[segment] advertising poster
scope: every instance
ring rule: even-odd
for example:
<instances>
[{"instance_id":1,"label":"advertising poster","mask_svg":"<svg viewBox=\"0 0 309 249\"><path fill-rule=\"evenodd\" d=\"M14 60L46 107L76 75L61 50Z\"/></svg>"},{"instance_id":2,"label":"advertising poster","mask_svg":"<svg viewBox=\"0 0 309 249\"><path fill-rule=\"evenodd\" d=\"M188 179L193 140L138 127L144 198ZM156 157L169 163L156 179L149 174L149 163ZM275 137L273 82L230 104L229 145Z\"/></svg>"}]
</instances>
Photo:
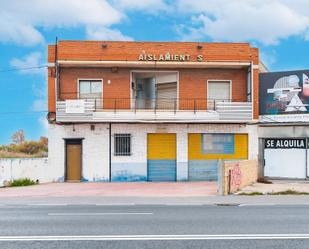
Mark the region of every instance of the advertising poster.
<instances>
[{"instance_id":1,"label":"advertising poster","mask_svg":"<svg viewBox=\"0 0 309 249\"><path fill-rule=\"evenodd\" d=\"M267 122L293 122L298 121L309 122L309 70L300 70L298 71L275 72L265 73L261 73L259 82L260 86L259 92L260 98L260 120Z\"/></svg>"}]
</instances>

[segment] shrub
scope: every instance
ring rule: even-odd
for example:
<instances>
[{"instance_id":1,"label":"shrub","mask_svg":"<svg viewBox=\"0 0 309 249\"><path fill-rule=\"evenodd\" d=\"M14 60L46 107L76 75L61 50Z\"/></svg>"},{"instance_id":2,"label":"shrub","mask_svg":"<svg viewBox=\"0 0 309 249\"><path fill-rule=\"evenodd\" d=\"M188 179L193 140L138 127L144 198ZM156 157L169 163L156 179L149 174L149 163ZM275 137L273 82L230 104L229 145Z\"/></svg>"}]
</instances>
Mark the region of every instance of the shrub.
<instances>
[{"instance_id":1,"label":"shrub","mask_svg":"<svg viewBox=\"0 0 309 249\"><path fill-rule=\"evenodd\" d=\"M38 143L34 141L27 141L17 147L19 147L19 151L27 154L34 154L38 153L39 149L40 151L40 147L39 143Z\"/></svg>"},{"instance_id":2,"label":"shrub","mask_svg":"<svg viewBox=\"0 0 309 249\"><path fill-rule=\"evenodd\" d=\"M14 133L12 137L12 141L13 143L6 145L0 145L0 157L15 157L13 156L22 157L31 157L29 156L43 157L47 156L48 152L48 138L43 136L37 141L29 140L25 140L25 135L23 130L20 130L15 133Z\"/></svg>"},{"instance_id":3,"label":"shrub","mask_svg":"<svg viewBox=\"0 0 309 249\"><path fill-rule=\"evenodd\" d=\"M36 182L28 178L24 178L20 179L17 179L12 181L10 185L11 187L26 186L35 185L36 183Z\"/></svg>"}]
</instances>

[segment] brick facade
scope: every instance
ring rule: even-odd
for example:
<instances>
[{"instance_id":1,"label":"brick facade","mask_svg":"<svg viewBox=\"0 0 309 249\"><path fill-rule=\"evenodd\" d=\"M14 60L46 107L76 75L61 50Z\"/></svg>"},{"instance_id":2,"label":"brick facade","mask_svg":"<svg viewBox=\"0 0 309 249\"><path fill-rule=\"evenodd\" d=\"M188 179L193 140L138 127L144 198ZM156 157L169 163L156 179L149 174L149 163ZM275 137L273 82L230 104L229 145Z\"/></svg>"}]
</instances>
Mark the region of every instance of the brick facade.
<instances>
[{"instance_id":1,"label":"brick facade","mask_svg":"<svg viewBox=\"0 0 309 249\"><path fill-rule=\"evenodd\" d=\"M190 62L196 62L197 55L202 55L204 60L208 62L248 62L257 65L259 61L258 54L258 49L250 47L248 43L205 43L183 42L127 42L83 41L60 41L57 47L57 57L58 61L87 61L138 61L140 53L155 54L166 54L167 52L171 54L186 54L190 55ZM179 71L179 99L202 98L207 99L207 80L232 80L232 100L242 102L247 101L247 68L234 69L222 68L191 68L170 68L166 70ZM131 99L130 90L130 71L139 68L118 68L116 72L112 72L111 68L86 67L76 67L60 68L59 73L60 89L58 89L60 99L73 98L77 97L77 79L84 78L94 78L103 79L103 99L110 99L116 98ZM55 76L52 64L48 69L48 108L49 112L55 112L56 97ZM256 68L253 75L254 83L253 89L254 119L258 118L258 71ZM48 51L48 62L51 63L55 62L55 45L50 45ZM163 68L153 67L148 70L163 70ZM111 84L106 83L109 79ZM197 44L203 46L198 48ZM101 46L106 43L106 47ZM148 68L142 68L144 71Z\"/></svg>"},{"instance_id":2,"label":"brick facade","mask_svg":"<svg viewBox=\"0 0 309 249\"><path fill-rule=\"evenodd\" d=\"M168 53L173 54L190 54L190 61L195 61L196 56L202 54L207 61L253 61L254 64L258 64L259 60L258 55L258 49L250 47L249 43L207 43L185 42L128 42L106 41L60 41L57 50L58 60L98 61L136 61L139 55L144 52L155 54L164 54ZM55 56L55 46L49 46L49 51L48 62L54 62ZM102 44L107 44L107 48L102 48ZM198 49L197 45L201 45L203 47Z\"/></svg>"},{"instance_id":3,"label":"brick facade","mask_svg":"<svg viewBox=\"0 0 309 249\"><path fill-rule=\"evenodd\" d=\"M107 99L130 99L130 74L132 69L128 68L120 68L115 74L108 68L62 68L60 71L60 99L71 99L78 98L78 93L77 85L78 79L103 79L103 94L102 98ZM207 99L207 80L232 80L232 97L233 101L246 101L246 70L230 69L168 69L171 70L179 71L179 99ZM108 79L111 83L107 84Z\"/></svg>"}]
</instances>

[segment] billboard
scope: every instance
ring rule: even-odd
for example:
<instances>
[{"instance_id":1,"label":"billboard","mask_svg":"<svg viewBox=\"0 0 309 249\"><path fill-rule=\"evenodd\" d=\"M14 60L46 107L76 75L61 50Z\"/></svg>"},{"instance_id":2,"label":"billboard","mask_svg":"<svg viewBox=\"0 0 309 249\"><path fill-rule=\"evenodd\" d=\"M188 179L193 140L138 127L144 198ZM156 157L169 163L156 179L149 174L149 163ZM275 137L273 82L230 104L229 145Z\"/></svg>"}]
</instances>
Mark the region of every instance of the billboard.
<instances>
[{"instance_id":1,"label":"billboard","mask_svg":"<svg viewBox=\"0 0 309 249\"><path fill-rule=\"evenodd\" d=\"M259 100L260 120L264 122L309 122L309 70L300 70L296 71L274 72L265 73L261 73L259 77Z\"/></svg>"}]
</instances>

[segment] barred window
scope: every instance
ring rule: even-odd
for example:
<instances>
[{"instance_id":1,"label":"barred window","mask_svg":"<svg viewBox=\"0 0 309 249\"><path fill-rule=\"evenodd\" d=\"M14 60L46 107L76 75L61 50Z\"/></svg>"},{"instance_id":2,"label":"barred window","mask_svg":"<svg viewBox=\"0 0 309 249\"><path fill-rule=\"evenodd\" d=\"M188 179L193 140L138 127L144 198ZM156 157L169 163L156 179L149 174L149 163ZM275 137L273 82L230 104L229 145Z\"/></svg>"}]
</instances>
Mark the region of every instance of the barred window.
<instances>
[{"instance_id":1,"label":"barred window","mask_svg":"<svg viewBox=\"0 0 309 249\"><path fill-rule=\"evenodd\" d=\"M131 134L114 134L114 155L117 156L127 156L131 155Z\"/></svg>"}]
</instances>

